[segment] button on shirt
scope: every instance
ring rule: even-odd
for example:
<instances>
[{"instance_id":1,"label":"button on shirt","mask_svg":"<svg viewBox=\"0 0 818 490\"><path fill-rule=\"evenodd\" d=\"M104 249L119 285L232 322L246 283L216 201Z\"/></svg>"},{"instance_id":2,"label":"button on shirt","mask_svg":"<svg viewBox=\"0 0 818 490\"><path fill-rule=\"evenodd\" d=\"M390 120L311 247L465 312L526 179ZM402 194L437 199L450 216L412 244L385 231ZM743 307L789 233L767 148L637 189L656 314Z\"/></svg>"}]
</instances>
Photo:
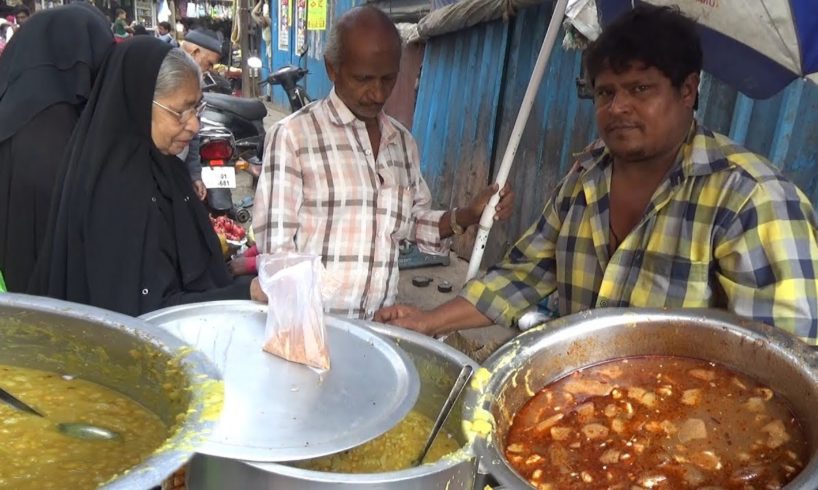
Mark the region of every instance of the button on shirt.
<instances>
[{"instance_id":1,"label":"button on shirt","mask_svg":"<svg viewBox=\"0 0 818 490\"><path fill-rule=\"evenodd\" d=\"M564 315L596 307L721 307L745 317L780 327L815 345L818 334L818 254L816 213L807 198L797 187L782 177L767 160L696 124L667 178L656 190L641 222L624 239L615 252L609 256L609 195L612 158L600 140L587 150L548 201L540 218L519 240L505 259L482 278L468 283L461 295L488 317L502 324L512 324L523 312L556 290L559 297L559 313Z\"/></svg>"},{"instance_id":2,"label":"button on shirt","mask_svg":"<svg viewBox=\"0 0 818 490\"><path fill-rule=\"evenodd\" d=\"M269 131L265 145L265 161L254 204L254 229L260 253L300 252L320 255L328 272L328 280L337 291L325 305L327 312L369 319L377 309L393 304L397 292L399 243L403 239L414 241L425 253L442 254L449 252L450 240L440 240L438 224L443 211L431 211L431 194L420 172L417 146L409 131L382 112L379 116L381 139L377 161L374 156L364 122L357 119L333 91L328 97L281 121Z\"/></svg>"}]
</instances>

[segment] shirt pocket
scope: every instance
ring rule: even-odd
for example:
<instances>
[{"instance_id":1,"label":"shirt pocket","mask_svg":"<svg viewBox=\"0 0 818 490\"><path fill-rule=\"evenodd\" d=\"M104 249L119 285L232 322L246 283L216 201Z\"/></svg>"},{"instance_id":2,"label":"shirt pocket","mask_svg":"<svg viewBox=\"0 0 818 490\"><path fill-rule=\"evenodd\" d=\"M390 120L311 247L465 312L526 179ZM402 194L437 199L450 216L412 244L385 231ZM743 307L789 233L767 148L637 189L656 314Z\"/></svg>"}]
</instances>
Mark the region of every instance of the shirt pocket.
<instances>
[{"instance_id":1,"label":"shirt pocket","mask_svg":"<svg viewBox=\"0 0 818 490\"><path fill-rule=\"evenodd\" d=\"M390 236L394 241L409 238L411 229L411 213L413 200L411 188L404 186L387 186L379 189L376 201L377 205L378 223L378 233L386 236Z\"/></svg>"},{"instance_id":2,"label":"shirt pocket","mask_svg":"<svg viewBox=\"0 0 818 490\"><path fill-rule=\"evenodd\" d=\"M643 256L641 266L638 270L638 277L630 296L630 302L631 306L648 307L684 307L689 308L706 307L710 305L712 294L709 283L710 273L710 262L692 261L686 258L666 254L645 252Z\"/></svg>"}]
</instances>

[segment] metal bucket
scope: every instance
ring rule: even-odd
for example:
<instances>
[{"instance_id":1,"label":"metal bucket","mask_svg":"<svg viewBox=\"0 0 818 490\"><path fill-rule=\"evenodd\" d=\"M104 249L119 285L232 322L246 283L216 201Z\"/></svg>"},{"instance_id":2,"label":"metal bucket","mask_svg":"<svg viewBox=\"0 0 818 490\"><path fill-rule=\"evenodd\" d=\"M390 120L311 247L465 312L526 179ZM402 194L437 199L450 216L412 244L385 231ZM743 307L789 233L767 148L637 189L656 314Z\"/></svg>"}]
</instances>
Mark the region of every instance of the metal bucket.
<instances>
[{"instance_id":1,"label":"metal bucket","mask_svg":"<svg viewBox=\"0 0 818 490\"><path fill-rule=\"evenodd\" d=\"M807 466L786 488L791 489L818 489L818 415L815 410L818 400L818 354L793 336L779 329L747 321L721 311L707 310L599 309L569 316L545 324L523 333L494 353L478 372L464 400L466 424L474 437L474 449L484 468L502 484L509 488L530 488L529 484L515 472L504 456L504 443L514 415L533 395L552 382L580 368L616 358L646 355L682 356L717 362L739 371L772 388L788 400L802 424L812 456Z\"/></svg>"},{"instance_id":2,"label":"metal bucket","mask_svg":"<svg viewBox=\"0 0 818 490\"><path fill-rule=\"evenodd\" d=\"M444 427L464 445L460 450L435 463L400 471L372 474L345 474L310 471L286 464L244 462L196 454L188 469L188 486L192 489L211 489L240 488L245 490L279 488L290 490L310 489L315 490L343 489L392 490L472 490L474 486L476 463L463 431L461 422L462 401L456 405ZM374 329L383 336L394 340L414 361L421 380L421 392L414 408L434 420L462 366L468 364L477 369L477 365L462 353L434 339L403 329L372 323L354 321ZM327 407L328 411L341 407Z\"/></svg>"},{"instance_id":3,"label":"metal bucket","mask_svg":"<svg viewBox=\"0 0 818 490\"><path fill-rule=\"evenodd\" d=\"M212 426L220 412L223 388L218 371L206 358L163 330L135 318L88 306L40 297L4 293L0 295L0 364L16 366L70 374L115 390L138 402L159 416L168 427L173 427L170 438L149 457L105 485L109 489L145 489L160 485L164 479L188 460L203 436Z\"/></svg>"}]
</instances>

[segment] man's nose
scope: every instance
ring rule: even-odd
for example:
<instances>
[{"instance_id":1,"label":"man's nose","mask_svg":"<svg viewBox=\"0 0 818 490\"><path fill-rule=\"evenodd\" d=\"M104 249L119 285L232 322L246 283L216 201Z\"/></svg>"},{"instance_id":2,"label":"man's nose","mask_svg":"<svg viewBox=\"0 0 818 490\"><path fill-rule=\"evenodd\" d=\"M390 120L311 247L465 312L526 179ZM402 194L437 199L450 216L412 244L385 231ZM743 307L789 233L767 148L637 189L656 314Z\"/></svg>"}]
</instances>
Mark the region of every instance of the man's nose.
<instances>
[{"instance_id":1,"label":"man's nose","mask_svg":"<svg viewBox=\"0 0 818 490\"><path fill-rule=\"evenodd\" d=\"M614 93L609 105L609 109L611 112L618 113L627 112L631 107L631 100L630 95L625 91L621 90Z\"/></svg>"},{"instance_id":2,"label":"man's nose","mask_svg":"<svg viewBox=\"0 0 818 490\"><path fill-rule=\"evenodd\" d=\"M381 81L375 81L370 94L372 102L379 104L384 104L389 95L389 90L385 83Z\"/></svg>"}]
</instances>

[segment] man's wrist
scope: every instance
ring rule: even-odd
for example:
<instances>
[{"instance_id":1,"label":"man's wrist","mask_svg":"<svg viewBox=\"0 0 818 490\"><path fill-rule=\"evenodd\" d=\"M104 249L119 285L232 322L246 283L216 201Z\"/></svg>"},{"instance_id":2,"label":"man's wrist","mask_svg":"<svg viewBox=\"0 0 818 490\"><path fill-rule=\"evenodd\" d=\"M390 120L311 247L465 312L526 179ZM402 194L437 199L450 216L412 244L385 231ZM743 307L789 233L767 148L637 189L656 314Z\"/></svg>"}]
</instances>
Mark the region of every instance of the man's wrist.
<instances>
[{"instance_id":1,"label":"man's wrist","mask_svg":"<svg viewBox=\"0 0 818 490\"><path fill-rule=\"evenodd\" d=\"M456 207L451 210L449 217L449 221L451 229L454 235L462 235L465 231L466 226L461 225L460 221L457 219L457 215L460 208Z\"/></svg>"}]
</instances>

